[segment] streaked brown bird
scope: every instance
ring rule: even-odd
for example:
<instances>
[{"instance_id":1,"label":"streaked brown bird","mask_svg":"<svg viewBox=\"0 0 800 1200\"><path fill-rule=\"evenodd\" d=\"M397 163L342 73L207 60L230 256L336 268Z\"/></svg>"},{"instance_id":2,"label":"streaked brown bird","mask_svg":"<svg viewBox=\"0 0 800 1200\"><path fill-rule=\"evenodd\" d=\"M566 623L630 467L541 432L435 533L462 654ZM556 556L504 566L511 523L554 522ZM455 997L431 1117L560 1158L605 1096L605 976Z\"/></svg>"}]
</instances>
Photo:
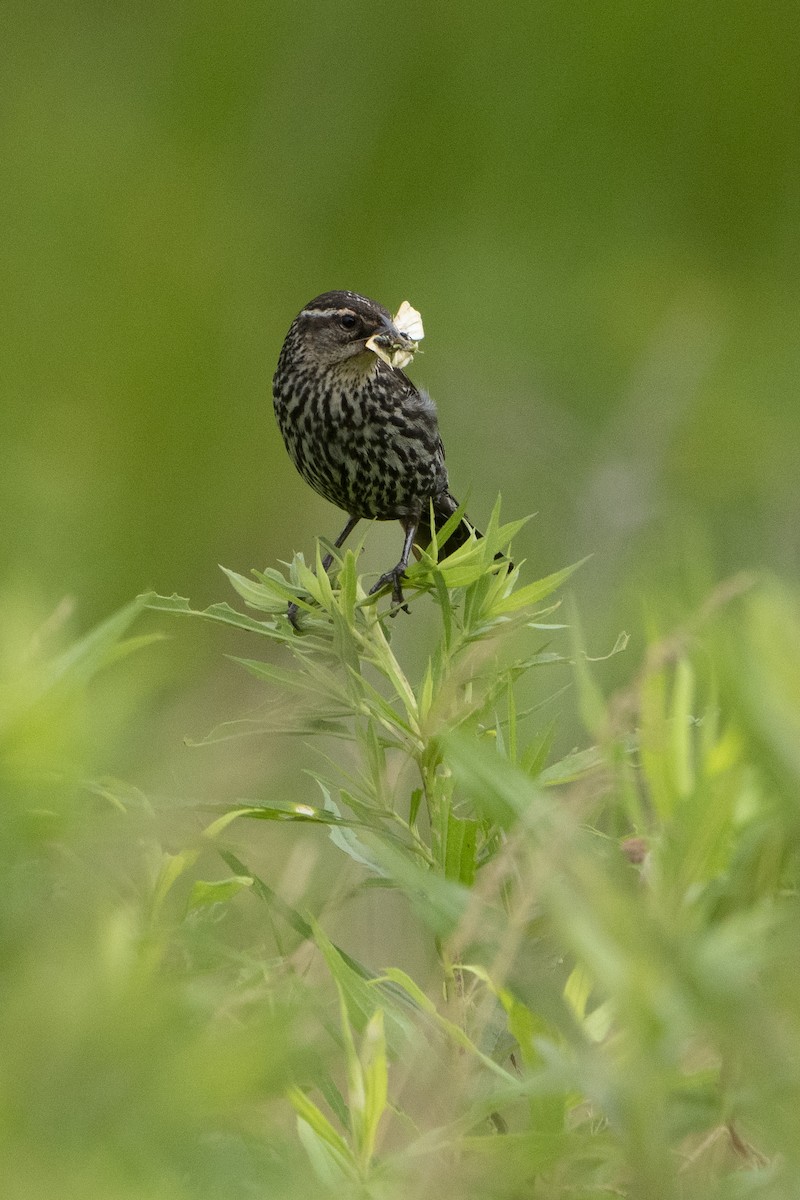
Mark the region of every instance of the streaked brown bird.
<instances>
[{"instance_id":1,"label":"streaked brown bird","mask_svg":"<svg viewBox=\"0 0 800 1200\"><path fill-rule=\"evenodd\" d=\"M339 549L361 518L400 521L405 535L400 561L377 580L370 595L391 584L393 603L405 608L401 583L414 544L425 548L431 540L430 502L438 530L459 506L450 491L435 406L428 394L366 345L372 338L391 361L398 350L413 353L418 344L395 325L387 309L370 299L349 291L330 291L311 300L295 318L284 341L273 381L275 414L288 451L300 474L314 490L348 514L348 521L334 544ZM473 528L464 518L446 540L449 552L466 542ZM333 558L329 554L323 564L327 571ZM291 605L289 617L296 619L296 608Z\"/></svg>"}]
</instances>

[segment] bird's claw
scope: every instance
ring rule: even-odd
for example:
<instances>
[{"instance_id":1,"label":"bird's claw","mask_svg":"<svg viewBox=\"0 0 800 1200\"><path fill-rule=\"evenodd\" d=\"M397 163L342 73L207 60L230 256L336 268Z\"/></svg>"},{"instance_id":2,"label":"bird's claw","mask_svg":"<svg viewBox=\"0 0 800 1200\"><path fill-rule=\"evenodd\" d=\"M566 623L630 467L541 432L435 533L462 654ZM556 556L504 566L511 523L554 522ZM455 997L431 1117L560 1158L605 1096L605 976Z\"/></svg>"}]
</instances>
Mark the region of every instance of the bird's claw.
<instances>
[{"instance_id":1,"label":"bird's claw","mask_svg":"<svg viewBox=\"0 0 800 1200\"><path fill-rule=\"evenodd\" d=\"M382 575L370 589L369 595L375 594L391 583L392 590L392 601L395 606L390 615L395 616L397 612L401 610L407 613L410 611L404 599L401 583L405 569L402 565L398 565Z\"/></svg>"}]
</instances>

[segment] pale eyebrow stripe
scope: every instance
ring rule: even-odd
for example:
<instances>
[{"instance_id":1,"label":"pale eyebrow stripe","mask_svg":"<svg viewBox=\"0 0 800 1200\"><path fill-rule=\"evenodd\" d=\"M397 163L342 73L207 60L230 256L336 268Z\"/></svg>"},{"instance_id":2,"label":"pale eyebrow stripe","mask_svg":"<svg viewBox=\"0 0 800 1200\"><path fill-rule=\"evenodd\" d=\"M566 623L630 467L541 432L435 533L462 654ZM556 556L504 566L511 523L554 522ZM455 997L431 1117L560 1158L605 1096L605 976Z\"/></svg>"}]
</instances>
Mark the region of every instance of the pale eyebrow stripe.
<instances>
[{"instance_id":1,"label":"pale eyebrow stripe","mask_svg":"<svg viewBox=\"0 0 800 1200\"><path fill-rule=\"evenodd\" d=\"M347 314L357 316L356 312L350 308L342 307L343 308L320 309L303 309L300 316L321 317L326 317L332 314Z\"/></svg>"}]
</instances>

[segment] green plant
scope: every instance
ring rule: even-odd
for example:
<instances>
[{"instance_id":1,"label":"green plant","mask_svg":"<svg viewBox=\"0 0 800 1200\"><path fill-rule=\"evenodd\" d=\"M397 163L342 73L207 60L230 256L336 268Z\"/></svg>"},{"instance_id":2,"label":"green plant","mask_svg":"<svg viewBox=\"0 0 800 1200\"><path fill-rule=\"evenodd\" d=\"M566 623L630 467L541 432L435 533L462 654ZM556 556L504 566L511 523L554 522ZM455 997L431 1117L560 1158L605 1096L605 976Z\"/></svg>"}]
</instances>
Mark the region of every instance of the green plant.
<instances>
[{"instance_id":1,"label":"green plant","mask_svg":"<svg viewBox=\"0 0 800 1200\"><path fill-rule=\"evenodd\" d=\"M13 1194L138 1198L240 1196L464 1197L794 1198L800 1176L798 938L800 619L796 598L774 581L733 580L678 629L652 640L627 686L606 699L582 646L576 619L557 621L553 593L569 571L526 585L495 556L517 531L494 516L485 536L439 562L435 547L410 570L412 621L439 624L431 653L412 675L400 663L387 601L368 597L349 552L331 581L296 558L288 572L229 578L254 615L219 604L197 615L183 600L146 597L151 608L230 624L264 649L238 660L277 697L261 732L292 732L326 751L314 776L320 802L285 795L207 805L158 801L97 770L97 732L110 708L117 726L131 707L127 652L152 642L151 636L123 640L144 599L70 647L35 639L1 683L0 770L4 788L3 859L0 1144ZM287 825L345 867L336 907L302 885L291 896L267 835ZM557 758L555 734L526 689L526 679L550 680L570 678L590 745ZM383 936L366 944L352 932L350 901L371 896ZM403 958L407 930L431 949L423 969ZM304 606L303 631L293 631L284 614L290 597ZM221 726L213 741L258 725L249 719Z\"/></svg>"},{"instance_id":2,"label":"green plant","mask_svg":"<svg viewBox=\"0 0 800 1200\"><path fill-rule=\"evenodd\" d=\"M418 679L412 684L391 649L389 611L362 588L353 552L341 557L336 583L296 558L287 575L268 570L251 581L228 571L233 587L259 617L245 617L220 604L198 615L246 628L292 657L292 665L252 658L239 660L255 676L300 700L291 712L295 730L353 741L357 767L319 775L320 805L278 801L230 808L205 832L215 842L236 817L320 825L360 869L362 885L399 890L438 948L439 974L420 983L391 962L375 971L334 945L315 918L287 909L260 879L261 897L321 953L338 994L339 1032L329 1025L347 1084L325 1070L290 1090L301 1140L320 1186L384 1196L416 1189L487 1195L600 1196L780 1195L794 1171L796 1071L777 1027L762 1018L765 1005L783 1026L788 993L771 977L772 954L785 943L794 904L796 862L794 826L777 817L778 795L735 714L722 708L725 681L716 667L698 678L691 651L716 615L713 603L696 625L653 647L638 679L609 703L602 698L573 627L571 656L579 704L594 744L551 763L551 729L522 736L514 686L529 670L567 661L551 597L570 569L525 586L495 558L519 527L501 525L496 511L485 536L438 563L435 545L409 572L408 593L429 596L439 610L440 636ZM290 599L305 611L303 633L294 632L283 614ZM185 600L150 597L152 608L189 614ZM250 879L247 865L221 845L227 865ZM788 1107L771 1102L769 1079L778 1079ZM760 1118L769 1110L771 1134Z\"/></svg>"}]
</instances>

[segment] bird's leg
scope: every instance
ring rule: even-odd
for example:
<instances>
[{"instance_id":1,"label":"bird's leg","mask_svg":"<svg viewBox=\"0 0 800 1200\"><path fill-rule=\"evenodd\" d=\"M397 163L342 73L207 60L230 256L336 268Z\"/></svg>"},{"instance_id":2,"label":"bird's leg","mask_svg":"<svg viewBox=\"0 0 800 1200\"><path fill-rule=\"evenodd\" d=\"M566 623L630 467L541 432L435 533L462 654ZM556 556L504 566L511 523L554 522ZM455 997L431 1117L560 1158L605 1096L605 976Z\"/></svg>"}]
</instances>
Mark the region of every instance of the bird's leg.
<instances>
[{"instance_id":1,"label":"bird's leg","mask_svg":"<svg viewBox=\"0 0 800 1200\"><path fill-rule=\"evenodd\" d=\"M358 516L350 516L344 528L335 540L334 545L337 549L341 547L360 520ZM287 616L292 625L298 629L298 620L299 608L296 603L292 602L288 605ZM322 560L322 569L327 573L332 565L333 559L333 554L329 553Z\"/></svg>"},{"instance_id":2,"label":"bird's leg","mask_svg":"<svg viewBox=\"0 0 800 1200\"><path fill-rule=\"evenodd\" d=\"M373 594L380 590L388 584L392 584L392 598L395 605L407 612L409 611L404 599L401 585L401 581L408 563L419 523L419 517L408 517L400 520L405 532L405 538L400 560L392 569L382 575L370 590L369 595Z\"/></svg>"},{"instance_id":3,"label":"bird's leg","mask_svg":"<svg viewBox=\"0 0 800 1200\"><path fill-rule=\"evenodd\" d=\"M342 546L360 520L360 517L354 516L350 516L344 528L335 541L333 546L337 549ZM328 553L322 560L322 568L327 573L332 565L333 559L333 554Z\"/></svg>"}]
</instances>

